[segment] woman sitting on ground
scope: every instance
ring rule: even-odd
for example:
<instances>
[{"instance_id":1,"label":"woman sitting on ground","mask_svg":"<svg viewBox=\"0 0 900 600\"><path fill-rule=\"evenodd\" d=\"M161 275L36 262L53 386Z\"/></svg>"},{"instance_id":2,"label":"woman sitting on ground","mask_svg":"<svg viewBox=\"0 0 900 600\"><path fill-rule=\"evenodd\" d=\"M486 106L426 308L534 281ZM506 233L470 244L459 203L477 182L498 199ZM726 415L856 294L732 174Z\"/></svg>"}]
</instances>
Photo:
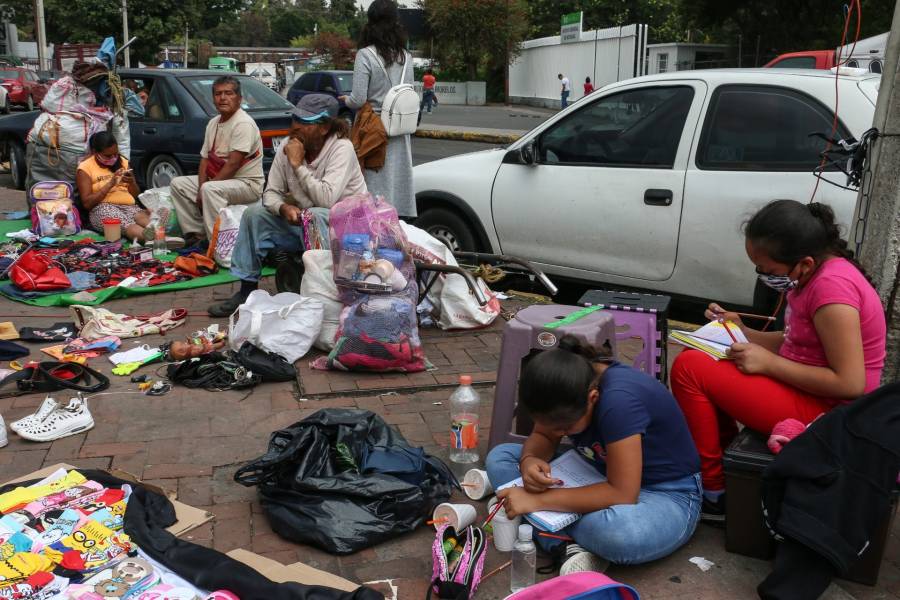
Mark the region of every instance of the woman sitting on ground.
<instances>
[{"instance_id":1,"label":"woman sitting on ground","mask_svg":"<svg viewBox=\"0 0 900 600\"><path fill-rule=\"evenodd\" d=\"M490 452L485 463L489 478L495 488L522 476L525 487L514 487L499 491L498 496L506 499L505 510L509 517L544 510L581 513L577 522L561 531L575 540L564 547L560 541L538 536L537 543L558 556L566 556L560 574L582 571L603 571L608 561L627 565L646 562L669 555L689 540L698 522L702 495L698 457L683 416L670 392L655 378L608 358L604 358L572 336L564 336L557 349L546 351L533 358L524 370L519 386L519 405L535 423L533 431L524 444L500 444ZM562 437L568 436L581 456L606 480L602 483L573 489L553 488L555 480L549 462L556 456Z\"/></svg>"},{"instance_id":2,"label":"woman sitting on ground","mask_svg":"<svg viewBox=\"0 0 900 600\"><path fill-rule=\"evenodd\" d=\"M780 420L795 419L807 424L821 414L878 387L886 353L886 327L884 310L878 295L841 237L832 209L825 204L778 200L767 205L754 215L745 226L746 250L762 283L786 295L785 331L760 331L747 327L738 315L712 303L706 312L707 319L728 319L739 326L750 343L733 344L728 352L732 360L717 361L700 351L686 350L677 357L672 370L671 387L684 413L701 458L704 490L703 520L724 521L724 482L722 451L737 433L736 421L767 435Z\"/></svg>"},{"instance_id":3,"label":"woman sitting on ground","mask_svg":"<svg viewBox=\"0 0 900 600\"><path fill-rule=\"evenodd\" d=\"M115 218L120 220L122 233L125 238L144 240L144 231L150 220L150 213L137 205L135 198L140 192L133 173L128 167L128 161L119 154L116 140L112 134L106 131L102 131L93 135L89 140L91 155L79 164L76 173L76 182L82 205L89 213L90 224L95 231L103 232L103 219Z\"/></svg>"}]
</instances>

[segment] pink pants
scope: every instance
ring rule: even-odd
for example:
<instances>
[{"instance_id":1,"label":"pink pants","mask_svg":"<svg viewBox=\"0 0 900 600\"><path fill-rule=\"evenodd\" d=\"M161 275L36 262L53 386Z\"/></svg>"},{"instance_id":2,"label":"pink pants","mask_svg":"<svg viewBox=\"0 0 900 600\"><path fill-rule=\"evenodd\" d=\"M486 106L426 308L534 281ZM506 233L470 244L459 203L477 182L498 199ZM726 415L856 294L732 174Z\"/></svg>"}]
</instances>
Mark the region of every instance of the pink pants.
<instances>
[{"instance_id":1,"label":"pink pants","mask_svg":"<svg viewBox=\"0 0 900 600\"><path fill-rule=\"evenodd\" d=\"M808 423L837 404L837 400L812 395L786 384L762 375L742 374L730 360L717 361L699 351L686 349L675 359L671 374L671 389L685 416L700 457L704 489L714 491L724 490L725 486L722 458L723 452L738 432L736 421L751 429L768 435L776 423L790 417Z\"/></svg>"}]
</instances>

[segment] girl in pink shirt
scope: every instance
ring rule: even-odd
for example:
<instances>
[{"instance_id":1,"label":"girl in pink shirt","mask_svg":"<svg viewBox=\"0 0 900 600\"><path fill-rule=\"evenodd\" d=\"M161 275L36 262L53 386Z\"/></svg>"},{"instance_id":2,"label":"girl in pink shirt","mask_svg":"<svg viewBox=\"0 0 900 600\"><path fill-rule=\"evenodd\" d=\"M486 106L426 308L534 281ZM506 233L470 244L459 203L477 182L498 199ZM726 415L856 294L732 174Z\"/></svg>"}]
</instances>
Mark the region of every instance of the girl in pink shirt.
<instances>
[{"instance_id":1,"label":"girl in pink shirt","mask_svg":"<svg viewBox=\"0 0 900 600\"><path fill-rule=\"evenodd\" d=\"M673 363L671 388L684 413L701 458L704 492L703 514L706 520L724 521L722 452L737 432L736 422L768 435L775 424L790 417L808 423L836 405L850 401L878 387L886 352L886 320L880 298L842 239L831 207L820 203L803 204L792 200L780 200L769 203L752 217L745 226L746 250L762 283L786 294L785 331L759 331L746 326L738 315L712 303L706 312L707 319L727 319L739 325L750 343L731 345L730 360L717 361L700 351L684 350Z\"/></svg>"}]
</instances>

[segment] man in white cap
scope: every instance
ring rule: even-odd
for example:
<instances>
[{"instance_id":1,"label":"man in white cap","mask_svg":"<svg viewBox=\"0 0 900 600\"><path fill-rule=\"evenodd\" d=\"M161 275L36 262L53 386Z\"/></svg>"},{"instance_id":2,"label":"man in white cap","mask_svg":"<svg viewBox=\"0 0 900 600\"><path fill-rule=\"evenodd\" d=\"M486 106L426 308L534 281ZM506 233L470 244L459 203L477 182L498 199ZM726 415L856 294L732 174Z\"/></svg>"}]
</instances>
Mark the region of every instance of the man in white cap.
<instances>
[{"instance_id":1,"label":"man in white cap","mask_svg":"<svg viewBox=\"0 0 900 600\"><path fill-rule=\"evenodd\" d=\"M339 105L334 97L323 94L312 94L302 97L294 110L289 140L279 148L269 173L267 185L261 203L251 206L244 212L232 258L231 273L241 280L241 289L230 298L209 306L208 313L214 317L229 316L257 288L264 258L273 250L291 253L301 253L304 246L301 218L303 209L311 209L327 218L329 208L344 197L367 193L367 188L349 134L347 123L338 116Z\"/></svg>"}]
</instances>

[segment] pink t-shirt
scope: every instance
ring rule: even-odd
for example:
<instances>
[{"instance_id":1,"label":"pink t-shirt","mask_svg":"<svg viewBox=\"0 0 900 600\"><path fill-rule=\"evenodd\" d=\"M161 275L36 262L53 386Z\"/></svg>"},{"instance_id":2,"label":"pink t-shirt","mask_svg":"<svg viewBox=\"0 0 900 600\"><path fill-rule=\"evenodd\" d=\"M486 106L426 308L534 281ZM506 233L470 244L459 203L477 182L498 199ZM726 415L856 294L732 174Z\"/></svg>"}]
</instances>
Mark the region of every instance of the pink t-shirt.
<instances>
[{"instance_id":1,"label":"pink t-shirt","mask_svg":"<svg viewBox=\"0 0 900 600\"><path fill-rule=\"evenodd\" d=\"M818 309L829 304L842 304L851 306L859 311L866 377L866 393L879 387L886 354L886 324L884 310L877 292L856 267L848 259L836 258L826 261L819 267L810 281L800 289L790 291L787 296L787 309L785 315L785 337L779 351L780 355L798 362L815 366L828 366L827 359L813 322L813 317Z\"/></svg>"}]
</instances>

